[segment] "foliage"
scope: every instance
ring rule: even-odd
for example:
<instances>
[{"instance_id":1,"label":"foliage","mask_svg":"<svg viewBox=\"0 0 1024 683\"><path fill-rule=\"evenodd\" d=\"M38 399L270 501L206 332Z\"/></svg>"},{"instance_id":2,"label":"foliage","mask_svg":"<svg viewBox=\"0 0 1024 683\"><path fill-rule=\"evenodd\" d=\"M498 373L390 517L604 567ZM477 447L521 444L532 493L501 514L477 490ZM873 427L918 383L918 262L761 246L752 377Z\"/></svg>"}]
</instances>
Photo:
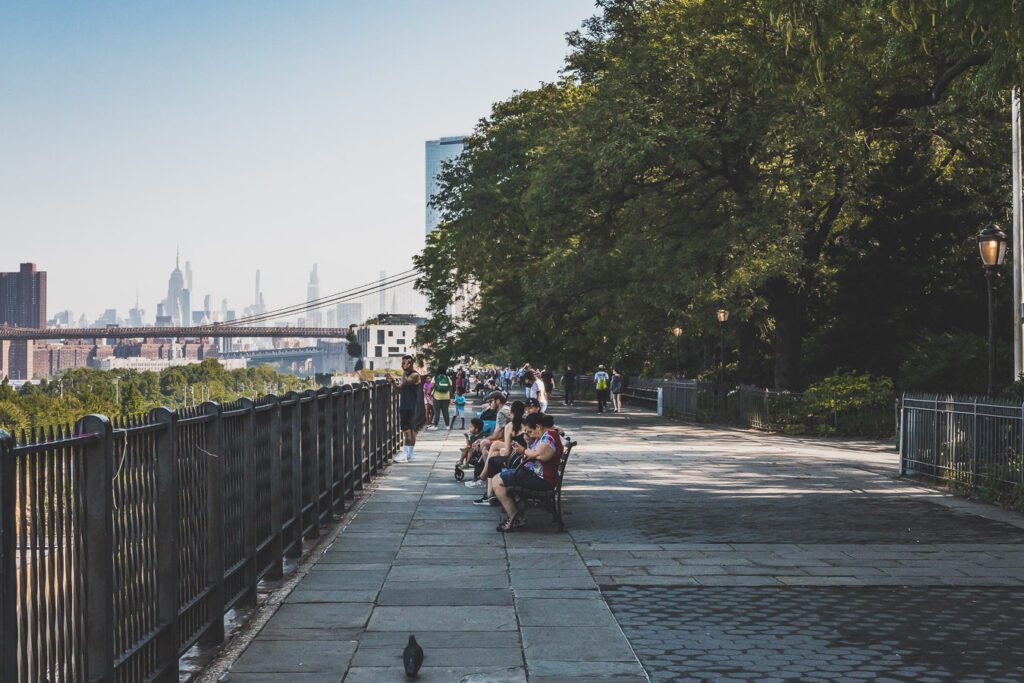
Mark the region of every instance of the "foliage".
<instances>
[{"instance_id":1,"label":"foliage","mask_svg":"<svg viewBox=\"0 0 1024 683\"><path fill-rule=\"evenodd\" d=\"M938 393L959 393L981 394L985 392L987 380L987 341L983 336L966 332L946 332L940 333L924 332L912 346L900 367L901 382L904 387L918 391Z\"/></svg>"},{"instance_id":2,"label":"foliage","mask_svg":"<svg viewBox=\"0 0 1024 683\"><path fill-rule=\"evenodd\" d=\"M663 375L677 364L689 377L718 365L716 308L727 307L732 315L724 329L729 365L739 381L795 389L842 366L897 378L901 387L916 388L901 374L914 343L942 333L975 334L984 328L984 285L971 239L1009 194L1005 146L1009 131L1005 89L1022 80L1021 15L1008 0L991 3L875 0L757 0L670 2L659 0L602 0L600 13L569 37L571 51L562 78L497 103L468 140L465 155L445 170L436 203L444 218L417 260L432 315L421 336L439 366L463 356L506 363L514 357L548 365L614 363L630 374ZM469 291L468 316L453 326L449 306ZM669 332L676 325L685 331L678 341Z\"/></svg>"},{"instance_id":3,"label":"foliage","mask_svg":"<svg viewBox=\"0 0 1024 683\"><path fill-rule=\"evenodd\" d=\"M294 376L279 373L267 366L227 371L217 360L209 359L201 363L170 367L158 373L129 370L99 370L80 368L67 371L52 381L37 385L27 384L20 393L0 384L0 429L6 424L19 430L23 429L71 424L87 414L102 414L112 418L142 415L155 407L166 406L173 409L196 404L205 400L229 402L243 396L253 398L269 394L281 394L306 388L303 380Z\"/></svg>"},{"instance_id":4,"label":"foliage","mask_svg":"<svg viewBox=\"0 0 1024 683\"><path fill-rule=\"evenodd\" d=\"M804 425L824 436L840 435L878 437L891 435L894 421L894 407L895 391L892 379L887 377L872 377L869 373L861 374L850 372L827 377L809 387L802 395L800 403Z\"/></svg>"}]
</instances>

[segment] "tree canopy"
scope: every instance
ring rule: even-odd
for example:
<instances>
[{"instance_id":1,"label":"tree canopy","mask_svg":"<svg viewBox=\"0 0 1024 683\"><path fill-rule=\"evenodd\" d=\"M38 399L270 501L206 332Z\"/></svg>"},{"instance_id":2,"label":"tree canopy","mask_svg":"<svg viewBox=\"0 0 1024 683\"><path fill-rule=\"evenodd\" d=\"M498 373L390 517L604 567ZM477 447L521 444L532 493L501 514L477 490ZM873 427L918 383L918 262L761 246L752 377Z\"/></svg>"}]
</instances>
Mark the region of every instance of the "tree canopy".
<instances>
[{"instance_id":1,"label":"tree canopy","mask_svg":"<svg viewBox=\"0 0 1024 683\"><path fill-rule=\"evenodd\" d=\"M501 362L522 358L583 366L612 361L629 372L666 373L678 364L691 375L709 371L717 362L717 308L731 311L724 329L730 377L791 390L842 367L895 377L903 387L917 383L909 357L947 332L975 337L984 330L983 282L973 239L985 222L1007 219L1010 202L1008 89L1023 80L1024 13L1012 2L837 0L604 0L600 12L568 37L572 49L560 79L498 102L469 139L463 157L445 169L436 203L444 218L418 259L432 314L422 339L443 364L463 355ZM467 318L453 326L448 315L451 300L471 292Z\"/></svg>"}]
</instances>

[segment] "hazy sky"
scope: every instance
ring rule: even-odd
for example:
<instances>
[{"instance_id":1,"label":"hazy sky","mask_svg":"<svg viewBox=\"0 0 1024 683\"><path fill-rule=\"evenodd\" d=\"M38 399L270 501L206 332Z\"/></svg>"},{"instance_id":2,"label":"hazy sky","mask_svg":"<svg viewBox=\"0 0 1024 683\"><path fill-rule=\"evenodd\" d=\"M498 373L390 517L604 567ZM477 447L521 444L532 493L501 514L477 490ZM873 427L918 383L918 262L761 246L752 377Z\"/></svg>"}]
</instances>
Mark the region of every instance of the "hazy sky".
<instances>
[{"instance_id":1,"label":"hazy sky","mask_svg":"<svg viewBox=\"0 0 1024 683\"><path fill-rule=\"evenodd\" d=\"M0 270L16 270L19 262L32 260L49 273L49 314L68 308L93 319L105 308L116 307L124 317L138 290L149 320L165 294L177 244L195 273L193 302L209 292L240 310L251 302L254 269L261 268L267 304L274 308L303 300L311 263L319 262L322 295L407 269L423 243L424 140L469 132L493 102L557 77L567 50L563 36L596 11L591 0L366 0L246 2L19 2L0 0Z\"/></svg>"}]
</instances>

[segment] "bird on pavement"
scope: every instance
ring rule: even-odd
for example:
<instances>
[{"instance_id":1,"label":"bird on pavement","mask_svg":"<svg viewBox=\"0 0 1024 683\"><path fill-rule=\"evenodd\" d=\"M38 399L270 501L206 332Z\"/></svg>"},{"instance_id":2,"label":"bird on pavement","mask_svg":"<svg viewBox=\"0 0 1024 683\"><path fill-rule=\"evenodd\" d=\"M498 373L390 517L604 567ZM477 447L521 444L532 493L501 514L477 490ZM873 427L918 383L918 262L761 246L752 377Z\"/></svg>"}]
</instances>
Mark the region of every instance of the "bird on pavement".
<instances>
[{"instance_id":1,"label":"bird on pavement","mask_svg":"<svg viewBox=\"0 0 1024 683\"><path fill-rule=\"evenodd\" d=\"M409 635L408 643L403 652L403 661L406 675L410 678L416 678L423 662L424 656L423 650L416 640L414 635Z\"/></svg>"}]
</instances>

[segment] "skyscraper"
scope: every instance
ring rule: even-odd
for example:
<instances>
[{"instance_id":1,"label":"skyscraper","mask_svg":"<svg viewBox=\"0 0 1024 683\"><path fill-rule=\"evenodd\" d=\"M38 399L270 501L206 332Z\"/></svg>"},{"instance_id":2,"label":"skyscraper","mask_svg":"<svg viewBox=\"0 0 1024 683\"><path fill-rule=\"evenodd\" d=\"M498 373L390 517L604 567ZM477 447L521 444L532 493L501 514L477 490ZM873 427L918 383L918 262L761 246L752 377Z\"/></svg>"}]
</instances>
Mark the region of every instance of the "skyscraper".
<instances>
[{"instance_id":1,"label":"skyscraper","mask_svg":"<svg viewBox=\"0 0 1024 683\"><path fill-rule=\"evenodd\" d=\"M45 327L47 319L46 308L47 289L46 284L47 279L46 272L38 270L34 263L21 263L19 272L0 273L0 325L7 325L32 328ZM33 369L32 342L20 341L13 341L8 345L4 345L0 353L6 353L6 358L0 357L0 368L5 368L10 379L31 379Z\"/></svg>"},{"instance_id":2,"label":"skyscraper","mask_svg":"<svg viewBox=\"0 0 1024 683\"><path fill-rule=\"evenodd\" d=\"M465 144L465 136L453 136L425 142L425 168L426 172L425 199L425 235L429 233L438 226L440 218L439 212L430 205L431 199L440 189L438 178L444 161L453 160L462 154Z\"/></svg>"},{"instance_id":3,"label":"skyscraper","mask_svg":"<svg viewBox=\"0 0 1024 683\"><path fill-rule=\"evenodd\" d=\"M317 268L317 264L314 264L309 279L307 287L307 302L315 301L320 298L319 287L319 281ZM322 317L320 309L316 309L307 311L306 318L307 324L311 327L321 327L322 323Z\"/></svg>"},{"instance_id":4,"label":"skyscraper","mask_svg":"<svg viewBox=\"0 0 1024 683\"><path fill-rule=\"evenodd\" d=\"M352 303L338 303L336 309L337 313L336 320L337 327L348 327L354 324L360 324L364 321L362 311L362 304L357 302Z\"/></svg>"},{"instance_id":5,"label":"skyscraper","mask_svg":"<svg viewBox=\"0 0 1024 683\"><path fill-rule=\"evenodd\" d=\"M176 265L169 278L168 285L168 292L167 297L164 302L164 310L166 315L170 317L171 321L174 325L178 325L187 324L187 320L184 320L184 311L185 307L182 294L185 289L185 285L184 276L180 268L180 252L176 254Z\"/></svg>"}]
</instances>

